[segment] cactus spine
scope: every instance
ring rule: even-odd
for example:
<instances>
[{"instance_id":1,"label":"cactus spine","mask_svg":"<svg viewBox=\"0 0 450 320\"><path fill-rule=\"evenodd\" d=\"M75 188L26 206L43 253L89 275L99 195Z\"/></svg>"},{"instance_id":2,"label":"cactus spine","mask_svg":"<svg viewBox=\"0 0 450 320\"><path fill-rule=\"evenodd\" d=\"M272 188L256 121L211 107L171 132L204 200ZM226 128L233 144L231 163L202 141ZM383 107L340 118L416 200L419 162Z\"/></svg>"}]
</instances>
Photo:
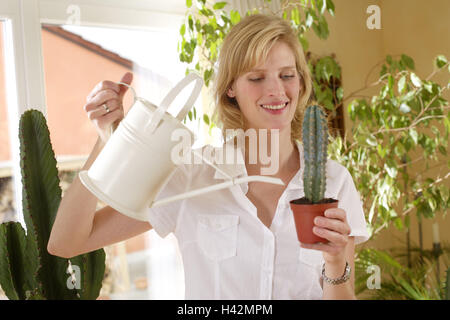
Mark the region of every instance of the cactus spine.
<instances>
[{"instance_id":1,"label":"cactus spine","mask_svg":"<svg viewBox=\"0 0 450 320\"><path fill-rule=\"evenodd\" d=\"M326 165L327 157L328 135L328 129L326 115L323 109L320 106L314 105L306 109L303 121L302 136L304 151L304 155L305 165L303 177L305 197L313 203L317 203L323 199L324 197L326 186Z\"/></svg>"},{"instance_id":2,"label":"cactus spine","mask_svg":"<svg viewBox=\"0 0 450 320\"><path fill-rule=\"evenodd\" d=\"M9 299L94 299L99 296L105 268L105 253L102 249L70 259L72 265L78 266L81 279L76 279L81 283L72 289L68 285L68 280L70 276L67 272L69 260L50 255L47 251L47 246L50 233L61 199L61 193L55 156L53 152L45 119L41 112L34 110L28 110L21 116L19 127L20 149L23 192L23 211L27 232L23 229L21 224L17 222L9 222L0 225L0 284L5 292Z\"/></svg>"}]
</instances>

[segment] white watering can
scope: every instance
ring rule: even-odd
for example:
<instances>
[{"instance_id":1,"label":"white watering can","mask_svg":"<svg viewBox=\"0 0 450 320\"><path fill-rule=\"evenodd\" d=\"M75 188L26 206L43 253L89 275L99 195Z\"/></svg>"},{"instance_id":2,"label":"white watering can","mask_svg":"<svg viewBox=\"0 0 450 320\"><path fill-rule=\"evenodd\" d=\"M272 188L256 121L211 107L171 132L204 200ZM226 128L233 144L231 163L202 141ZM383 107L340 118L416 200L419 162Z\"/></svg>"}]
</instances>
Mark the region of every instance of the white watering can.
<instances>
[{"instance_id":1,"label":"white watering can","mask_svg":"<svg viewBox=\"0 0 450 320\"><path fill-rule=\"evenodd\" d=\"M139 220L147 221L147 208L158 206L210 192L230 187L237 184L255 181L284 185L281 179L264 176L249 176L237 179L233 178L196 152L194 154L226 176L231 179L224 182L155 201L157 195L171 178L177 166L171 159L171 149L180 142L171 140L172 132L178 129L186 130L193 139L193 134L182 122L200 93L203 83L202 79L198 75L189 74L170 91L158 107L144 99L137 97L134 91L134 104L107 142L102 150L88 171L80 171L79 176L84 186L99 199L126 216ZM175 118L165 111L183 88L194 80L195 86L185 105ZM119 83L128 86L129 84Z\"/></svg>"}]
</instances>

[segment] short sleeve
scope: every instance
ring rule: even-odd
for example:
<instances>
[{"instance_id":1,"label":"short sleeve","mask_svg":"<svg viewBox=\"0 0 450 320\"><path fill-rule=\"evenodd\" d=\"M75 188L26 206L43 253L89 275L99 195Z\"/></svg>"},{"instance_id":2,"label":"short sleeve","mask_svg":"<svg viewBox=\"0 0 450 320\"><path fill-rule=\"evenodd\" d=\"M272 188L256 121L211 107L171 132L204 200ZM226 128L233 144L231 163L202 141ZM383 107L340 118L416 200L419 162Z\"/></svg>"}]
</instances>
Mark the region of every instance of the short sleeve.
<instances>
[{"instance_id":1,"label":"short sleeve","mask_svg":"<svg viewBox=\"0 0 450 320\"><path fill-rule=\"evenodd\" d=\"M356 188L353 180L351 175L345 167L342 168L345 170L344 178L344 182L341 188L338 193L338 197L339 203L338 207L344 209L347 214L347 220L351 230L350 236L353 236L355 239L355 245L367 241L369 238L369 234L367 228L362 202L359 193Z\"/></svg>"},{"instance_id":2,"label":"short sleeve","mask_svg":"<svg viewBox=\"0 0 450 320\"><path fill-rule=\"evenodd\" d=\"M185 200L178 200L159 206L147 209L148 211L148 220L158 235L164 238L170 233L176 230L178 219L184 207ZM189 190L190 186L190 173L187 166L180 164L175 170L172 176L156 197L155 201L183 193Z\"/></svg>"}]
</instances>

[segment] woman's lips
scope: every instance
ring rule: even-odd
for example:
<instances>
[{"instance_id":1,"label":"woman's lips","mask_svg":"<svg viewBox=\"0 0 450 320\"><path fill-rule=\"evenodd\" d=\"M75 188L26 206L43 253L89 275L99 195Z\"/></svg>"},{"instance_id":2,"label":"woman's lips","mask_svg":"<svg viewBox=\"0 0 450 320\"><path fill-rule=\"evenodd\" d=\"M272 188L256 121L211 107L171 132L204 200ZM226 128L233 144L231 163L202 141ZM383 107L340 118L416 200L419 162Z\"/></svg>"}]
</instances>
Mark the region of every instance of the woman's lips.
<instances>
[{"instance_id":1,"label":"woman's lips","mask_svg":"<svg viewBox=\"0 0 450 320\"><path fill-rule=\"evenodd\" d=\"M272 109L266 108L261 105L260 107L265 111L269 112L271 114L279 114L283 113L286 109L289 103L287 102L286 102L284 107L280 109Z\"/></svg>"}]
</instances>

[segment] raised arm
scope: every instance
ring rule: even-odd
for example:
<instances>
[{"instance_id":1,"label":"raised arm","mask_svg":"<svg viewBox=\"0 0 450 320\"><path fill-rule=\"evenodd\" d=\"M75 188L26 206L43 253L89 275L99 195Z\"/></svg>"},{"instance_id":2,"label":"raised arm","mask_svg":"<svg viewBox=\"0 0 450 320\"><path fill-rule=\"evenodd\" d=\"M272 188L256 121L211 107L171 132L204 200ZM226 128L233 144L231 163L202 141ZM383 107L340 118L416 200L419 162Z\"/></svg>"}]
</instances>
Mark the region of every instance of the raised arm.
<instances>
[{"instance_id":1,"label":"raised arm","mask_svg":"<svg viewBox=\"0 0 450 320\"><path fill-rule=\"evenodd\" d=\"M77 176L65 193L61 201L51 233L47 248L49 253L55 255L67 258L98 249L114 243L128 239L151 229L150 223L136 220L121 214L109 206L96 211L97 199L91 192L86 189ZM87 103L84 108L97 130L99 137L82 170L88 170L102 149L109 137L110 129L114 122L120 122L124 115L122 101L127 88L110 81L103 81L96 86L87 99ZM133 74L127 73L122 78L120 82L131 83ZM108 114L102 104L106 104L110 111Z\"/></svg>"}]
</instances>

